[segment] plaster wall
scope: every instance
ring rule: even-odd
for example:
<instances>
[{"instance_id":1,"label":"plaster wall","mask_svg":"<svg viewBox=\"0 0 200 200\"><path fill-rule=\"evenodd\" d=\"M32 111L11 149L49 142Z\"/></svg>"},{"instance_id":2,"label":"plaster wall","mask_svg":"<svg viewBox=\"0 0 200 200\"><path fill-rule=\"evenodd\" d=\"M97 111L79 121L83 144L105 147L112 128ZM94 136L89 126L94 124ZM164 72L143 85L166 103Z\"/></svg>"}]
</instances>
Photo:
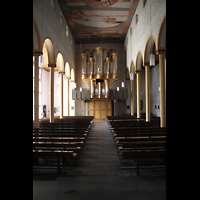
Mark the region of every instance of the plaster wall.
<instances>
[{"instance_id":1,"label":"plaster wall","mask_svg":"<svg viewBox=\"0 0 200 200\"><path fill-rule=\"evenodd\" d=\"M69 28L69 33L67 37L66 33L66 29L67 23L63 15L59 5L57 1L55 0L54 1L54 9L52 6L50 2L52 1L48 0L33 0L33 17L35 20L37 24L39 31L41 39L42 46L45 38L48 37L50 38L53 44L55 52L55 60L59 51L60 53L61 51L64 60L64 64L67 60L69 62L70 68L74 68L75 70L75 43L70 30ZM62 15L62 25L60 22L60 15Z\"/></svg>"}]
</instances>

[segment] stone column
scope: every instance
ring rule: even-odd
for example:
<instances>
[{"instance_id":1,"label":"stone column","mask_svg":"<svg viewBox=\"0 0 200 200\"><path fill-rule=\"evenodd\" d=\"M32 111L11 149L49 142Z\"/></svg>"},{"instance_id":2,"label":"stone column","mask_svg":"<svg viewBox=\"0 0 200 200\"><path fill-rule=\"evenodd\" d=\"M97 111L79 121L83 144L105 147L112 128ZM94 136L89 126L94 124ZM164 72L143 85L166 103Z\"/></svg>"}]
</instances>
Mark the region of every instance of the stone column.
<instances>
[{"instance_id":1,"label":"stone column","mask_svg":"<svg viewBox=\"0 0 200 200\"><path fill-rule=\"evenodd\" d=\"M63 117L63 74L64 76L65 72L59 72L60 76L60 119L64 118Z\"/></svg>"},{"instance_id":2,"label":"stone column","mask_svg":"<svg viewBox=\"0 0 200 200\"><path fill-rule=\"evenodd\" d=\"M33 54L35 57L35 70L34 85L34 128L39 128L39 92L38 94L39 90L39 69L38 65L39 55L41 55L42 52L34 52Z\"/></svg>"},{"instance_id":3,"label":"stone column","mask_svg":"<svg viewBox=\"0 0 200 200\"><path fill-rule=\"evenodd\" d=\"M160 127L166 127L166 106L165 89L165 64L166 50L157 50L157 52L155 53L159 54L159 61L160 77L160 111L161 115L159 116L161 116L160 123Z\"/></svg>"},{"instance_id":4,"label":"stone column","mask_svg":"<svg viewBox=\"0 0 200 200\"><path fill-rule=\"evenodd\" d=\"M56 64L48 64L48 67L50 67L50 123L54 123L54 67L56 67Z\"/></svg>"},{"instance_id":5,"label":"stone column","mask_svg":"<svg viewBox=\"0 0 200 200\"><path fill-rule=\"evenodd\" d=\"M149 122L150 120L150 67L149 65L145 65L145 83L146 99L146 121Z\"/></svg>"},{"instance_id":6,"label":"stone column","mask_svg":"<svg viewBox=\"0 0 200 200\"><path fill-rule=\"evenodd\" d=\"M131 114L133 117L134 113L134 80L131 80Z\"/></svg>"},{"instance_id":7,"label":"stone column","mask_svg":"<svg viewBox=\"0 0 200 200\"><path fill-rule=\"evenodd\" d=\"M141 118L141 97L140 82L140 73L142 72L139 71L134 72L136 73L137 79L137 118Z\"/></svg>"}]
</instances>

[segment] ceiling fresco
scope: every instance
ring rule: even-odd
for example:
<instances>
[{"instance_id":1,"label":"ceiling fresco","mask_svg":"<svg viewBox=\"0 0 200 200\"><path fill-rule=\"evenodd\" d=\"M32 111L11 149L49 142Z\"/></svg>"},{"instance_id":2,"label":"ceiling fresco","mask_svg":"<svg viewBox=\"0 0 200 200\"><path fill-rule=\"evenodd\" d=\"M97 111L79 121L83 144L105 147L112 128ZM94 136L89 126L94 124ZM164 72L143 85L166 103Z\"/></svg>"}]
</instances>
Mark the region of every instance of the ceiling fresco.
<instances>
[{"instance_id":1,"label":"ceiling fresco","mask_svg":"<svg viewBox=\"0 0 200 200\"><path fill-rule=\"evenodd\" d=\"M124 42L124 40L131 22L139 1L140 0L58 0L59 4L73 36L76 43L118 43Z\"/></svg>"}]
</instances>

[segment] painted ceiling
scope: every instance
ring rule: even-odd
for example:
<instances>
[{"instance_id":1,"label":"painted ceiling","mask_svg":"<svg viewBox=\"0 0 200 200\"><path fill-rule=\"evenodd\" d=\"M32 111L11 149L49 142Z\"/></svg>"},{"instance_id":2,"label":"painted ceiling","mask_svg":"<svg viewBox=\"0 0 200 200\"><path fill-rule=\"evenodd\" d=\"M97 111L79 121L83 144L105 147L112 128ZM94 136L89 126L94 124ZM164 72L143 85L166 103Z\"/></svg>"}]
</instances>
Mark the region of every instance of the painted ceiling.
<instances>
[{"instance_id":1,"label":"painted ceiling","mask_svg":"<svg viewBox=\"0 0 200 200\"><path fill-rule=\"evenodd\" d=\"M59 4L73 36L76 43L119 43L124 42L126 35L132 20L134 14L138 4L139 0L58 0Z\"/></svg>"}]
</instances>

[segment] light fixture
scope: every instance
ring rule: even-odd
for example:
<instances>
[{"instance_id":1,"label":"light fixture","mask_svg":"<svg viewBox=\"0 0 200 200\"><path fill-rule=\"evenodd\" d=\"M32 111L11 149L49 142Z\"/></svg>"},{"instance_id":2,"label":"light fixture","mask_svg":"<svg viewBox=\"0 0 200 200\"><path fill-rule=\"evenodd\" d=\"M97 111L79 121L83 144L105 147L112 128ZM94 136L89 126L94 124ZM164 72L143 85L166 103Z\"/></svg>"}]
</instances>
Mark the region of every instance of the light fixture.
<instances>
[{"instance_id":1,"label":"light fixture","mask_svg":"<svg viewBox=\"0 0 200 200\"><path fill-rule=\"evenodd\" d=\"M130 80L134 80L134 75L132 71L130 74Z\"/></svg>"},{"instance_id":2,"label":"light fixture","mask_svg":"<svg viewBox=\"0 0 200 200\"><path fill-rule=\"evenodd\" d=\"M80 87L80 92L82 92L82 87Z\"/></svg>"},{"instance_id":3,"label":"light fixture","mask_svg":"<svg viewBox=\"0 0 200 200\"><path fill-rule=\"evenodd\" d=\"M150 64L150 66L155 66L155 56L152 52L149 56Z\"/></svg>"},{"instance_id":4,"label":"light fixture","mask_svg":"<svg viewBox=\"0 0 200 200\"><path fill-rule=\"evenodd\" d=\"M44 64L44 56L42 55L40 55L38 61L38 67L43 68Z\"/></svg>"},{"instance_id":5,"label":"light fixture","mask_svg":"<svg viewBox=\"0 0 200 200\"><path fill-rule=\"evenodd\" d=\"M124 82L121 82L121 87L124 88Z\"/></svg>"},{"instance_id":6,"label":"light fixture","mask_svg":"<svg viewBox=\"0 0 200 200\"><path fill-rule=\"evenodd\" d=\"M119 91L119 87L117 87L117 91Z\"/></svg>"}]
</instances>

